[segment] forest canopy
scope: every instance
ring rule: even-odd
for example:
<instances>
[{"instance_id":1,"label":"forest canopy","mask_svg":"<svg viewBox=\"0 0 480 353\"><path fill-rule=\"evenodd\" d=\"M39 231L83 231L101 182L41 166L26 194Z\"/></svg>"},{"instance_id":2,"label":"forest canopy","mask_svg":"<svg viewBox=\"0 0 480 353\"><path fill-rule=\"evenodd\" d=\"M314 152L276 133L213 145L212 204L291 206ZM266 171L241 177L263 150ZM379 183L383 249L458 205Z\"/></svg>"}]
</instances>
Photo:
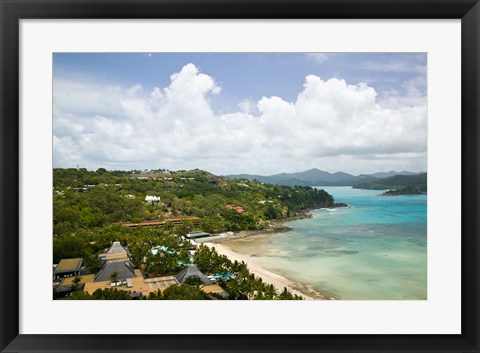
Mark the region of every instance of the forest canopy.
<instances>
[{"instance_id":1,"label":"forest canopy","mask_svg":"<svg viewBox=\"0 0 480 353\"><path fill-rule=\"evenodd\" d=\"M240 179L230 180L200 170L171 172L158 170L149 172L131 171L108 171L102 168L94 171L71 168L69 169L53 169L53 229L54 235L68 235L80 230L98 228L121 222L130 222L137 223L149 220L161 220L178 216L195 216L201 218L201 228L208 232L236 231L263 228L267 220L285 218L308 209L332 206L334 199L327 192L309 187L291 187L266 184L253 180ZM146 195L159 196L160 202L145 202Z\"/></svg>"}]
</instances>

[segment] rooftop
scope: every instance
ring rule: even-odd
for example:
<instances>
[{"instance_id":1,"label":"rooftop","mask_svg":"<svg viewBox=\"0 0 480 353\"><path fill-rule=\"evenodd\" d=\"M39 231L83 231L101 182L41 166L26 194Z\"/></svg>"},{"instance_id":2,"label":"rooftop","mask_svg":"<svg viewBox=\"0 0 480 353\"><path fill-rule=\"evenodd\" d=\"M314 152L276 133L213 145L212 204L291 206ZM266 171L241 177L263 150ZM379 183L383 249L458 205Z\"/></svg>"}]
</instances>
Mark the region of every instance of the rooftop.
<instances>
[{"instance_id":1,"label":"rooftop","mask_svg":"<svg viewBox=\"0 0 480 353\"><path fill-rule=\"evenodd\" d=\"M65 285L63 284L61 284L55 288L54 291L57 293L65 293L73 291L73 284L69 284ZM79 290L83 290L85 285L85 283L79 283L76 289Z\"/></svg>"},{"instance_id":2,"label":"rooftop","mask_svg":"<svg viewBox=\"0 0 480 353\"><path fill-rule=\"evenodd\" d=\"M131 254L128 250L128 249L122 246L120 242L113 242L112 246L107 250L105 254L128 254L128 256L131 256Z\"/></svg>"},{"instance_id":3,"label":"rooftop","mask_svg":"<svg viewBox=\"0 0 480 353\"><path fill-rule=\"evenodd\" d=\"M163 221L145 221L138 223L122 222L118 223L120 224L127 227L147 226L151 226L164 225L168 223L181 223L185 221L191 221L195 222L200 220L200 218L199 217L191 216L184 216L182 217L174 217L166 219Z\"/></svg>"},{"instance_id":4,"label":"rooftop","mask_svg":"<svg viewBox=\"0 0 480 353\"><path fill-rule=\"evenodd\" d=\"M188 238L206 237L210 236L210 234L206 232L200 231L194 231L189 233L185 236Z\"/></svg>"},{"instance_id":5,"label":"rooftop","mask_svg":"<svg viewBox=\"0 0 480 353\"><path fill-rule=\"evenodd\" d=\"M72 258L70 259L62 259L57 266L54 271L55 274L63 273L68 272L80 271L82 265L83 259L81 258Z\"/></svg>"},{"instance_id":6,"label":"rooftop","mask_svg":"<svg viewBox=\"0 0 480 353\"><path fill-rule=\"evenodd\" d=\"M88 274L90 275L77 276L80 278L80 282L78 283L84 283L93 282L94 280L95 275L93 274ZM74 283L74 279L77 277L66 277L61 281L61 285L69 285Z\"/></svg>"},{"instance_id":7,"label":"rooftop","mask_svg":"<svg viewBox=\"0 0 480 353\"><path fill-rule=\"evenodd\" d=\"M220 285L216 284L211 284L213 285L205 285L201 287L202 288L200 289L206 293L214 293L219 295L223 297L227 297L228 295L228 294Z\"/></svg>"},{"instance_id":8,"label":"rooftop","mask_svg":"<svg viewBox=\"0 0 480 353\"><path fill-rule=\"evenodd\" d=\"M102 258L108 261L113 260L129 260L129 255L126 253L109 253L101 255L101 259Z\"/></svg>"},{"instance_id":9,"label":"rooftop","mask_svg":"<svg viewBox=\"0 0 480 353\"><path fill-rule=\"evenodd\" d=\"M116 289L130 292L133 294L138 294L140 293L145 296L149 294L150 292L154 292L158 290L162 291L172 284L179 284L175 277L171 276L153 278L145 279L140 275L130 279L125 280L126 283L122 282L118 285L112 286L111 281L106 281L85 283L84 291L92 294L95 290L99 289L116 288ZM135 270L136 274L140 274L140 270Z\"/></svg>"},{"instance_id":10,"label":"rooftop","mask_svg":"<svg viewBox=\"0 0 480 353\"><path fill-rule=\"evenodd\" d=\"M104 263L95 277L95 282L107 281L111 281L111 276L115 271L119 280L136 277L134 270L134 266L132 262L128 260L111 260Z\"/></svg>"},{"instance_id":11,"label":"rooftop","mask_svg":"<svg viewBox=\"0 0 480 353\"><path fill-rule=\"evenodd\" d=\"M190 277L195 276L199 277L204 285L211 285L212 283L208 277L200 271L196 265L188 265L180 272L176 275L175 276L179 283L184 283L187 278Z\"/></svg>"}]
</instances>

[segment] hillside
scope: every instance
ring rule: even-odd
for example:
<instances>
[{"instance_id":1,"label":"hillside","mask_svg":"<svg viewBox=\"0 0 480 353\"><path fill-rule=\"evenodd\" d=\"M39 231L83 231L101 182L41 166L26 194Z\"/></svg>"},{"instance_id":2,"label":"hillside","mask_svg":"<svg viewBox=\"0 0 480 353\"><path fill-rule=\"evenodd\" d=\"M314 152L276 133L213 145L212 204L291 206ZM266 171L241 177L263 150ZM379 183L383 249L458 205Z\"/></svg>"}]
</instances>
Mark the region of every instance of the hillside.
<instances>
[{"instance_id":1,"label":"hillside","mask_svg":"<svg viewBox=\"0 0 480 353\"><path fill-rule=\"evenodd\" d=\"M82 258L81 274L72 278L71 293L64 299L79 300L104 300L141 298L153 300L201 300L205 299L236 300L280 300L303 299L286 288L277 288L251 273L244 262L232 261L209 247L192 242L188 234L200 230L211 233L269 228L269 219L280 219L303 212L308 208L335 207L332 196L324 191L305 187L292 188L255 182L239 182L226 179L201 170L181 171L108 171L102 168L92 172L85 169L53 169L53 264L60 264L62 260ZM162 280L163 286L157 290L149 285L148 293L131 289L126 279L121 281L115 265L124 262L126 272L135 270L134 280L141 280L140 288L150 280L166 276L176 276L190 264L195 264L204 275L221 276L214 282L222 291L200 288L195 275L178 284ZM115 241L128 250L128 261L123 257L119 263L115 254L112 261L116 263L108 270L109 280L97 281L96 273L107 270L106 252ZM53 298L64 298L66 293L55 290L61 287L64 280L54 282ZM94 282L101 285L92 293L84 288Z\"/></svg>"},{"instance_id":2,"label":"hillside","mask_svg":"<svg viewBox=\"0 0 480 353\"><path fill-rule=\"evenodd\" d=\"M256 181L240 181L223 178L201 170L181 171L108 171L101 169L94 171L72 169L53 169L53 204L54 214L53 223L54 235L70 234L78 229L102 227L115 223L124 222L160 221L179 216L191 216L201 218L199 228L213 233L251 229L261 229L269 219L279 219L294 215L302 210L332 206L334 202L333 197L324 191L306 187L291 187L266 184ZM145 200L147 195L153 196L150 203Z\"/></svg>"},{"instance_id":3,"label":"hillside","mask_svg":"<svg viewBox=\"0 0 480 353\"><path fill-rule=\"evenodd\" d=\"M227 178L234 179L238 179L257 180L265 183L290 186L307 186L330 185L352 185L351 182L355 178L353 175L341 172L331 173L314 168L306 171L293 173L282 173L268 176L244 174L236 175L228 175Z\"/></svg>"},{"instance_id":4,"label":"hillside","mask_svg":"<svg viewBox=\"0 0 480 353\"><path fill-rule=\"evenodd\" d=\"M415 173L406 171L400 172L391 171L387 172L382 172L371 174L364 174L357 176L342 172L331 173L314 168L306 171L293 173L283 173L266 176L246 174L229 175L225 176L230 179L236 179L257 180L265 183L290 186L351 186L356 184L373 182L379 179L390 177L396 175L415 175Z\"/></svg>"},{"instance_id":5,"label":"hillside","mask_svg":"<svg viewBox=\"0 0 480 353\"><path fill-rule=\"evenodd\" d=\"M361 189L384 190L389 190L384 195L397 195L418 194L427 193L427 173L421 173L423 174L411 175L397 175L390 177L376 180L369 182L360 183L353 186L355 188Z\"/></svg>"}]
</instances>

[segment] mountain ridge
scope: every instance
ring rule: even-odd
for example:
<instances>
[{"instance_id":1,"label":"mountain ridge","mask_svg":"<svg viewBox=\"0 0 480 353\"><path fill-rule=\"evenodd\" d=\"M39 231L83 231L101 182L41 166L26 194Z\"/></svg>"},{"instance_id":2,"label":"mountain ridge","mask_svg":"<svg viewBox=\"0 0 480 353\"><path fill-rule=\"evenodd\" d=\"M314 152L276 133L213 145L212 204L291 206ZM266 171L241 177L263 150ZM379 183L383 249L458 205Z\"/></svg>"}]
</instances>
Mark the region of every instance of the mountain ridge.
<instances>
[{"instance_id":1,"label":"mountain ridge","mask_svg":"<svg viewBox=\"0 0 480 353\"><path fill-rule=\"evenodd\" d=\"M265 183L292 186L352 186L361 183L367 183L397 175L414 175L421 174L421 172L417 173L408 171L397 172L393 170L386 172L380 172L369 174L361 174L356 176L351 174L340 171L332 173L315 168L303 171L304 172L285 173L281 173L270 175L244 174L239 174L225 175L226 178L233 179L246 179L251 180L255 179Z\"/></svg>"}]
</instances>

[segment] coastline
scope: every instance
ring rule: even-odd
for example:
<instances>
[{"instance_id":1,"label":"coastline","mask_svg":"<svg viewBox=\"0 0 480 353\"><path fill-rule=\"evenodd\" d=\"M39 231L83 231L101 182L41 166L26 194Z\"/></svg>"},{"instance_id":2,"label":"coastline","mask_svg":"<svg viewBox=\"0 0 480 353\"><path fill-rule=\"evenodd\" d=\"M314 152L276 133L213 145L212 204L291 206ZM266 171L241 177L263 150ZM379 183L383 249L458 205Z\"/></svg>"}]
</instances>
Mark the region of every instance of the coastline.
<instances>
[{"instance_id":1,"label":"coastline","mask_svg":"<svg viewBox=\"0 0 480 353\"><path fill-rule=\"evenodd\" d=\"M285 225L285 223L297 220L308 219L312 217L311 210L306 210L303 212L290 217L278 219L270 220L267 228L252 230L246 230L235 232L227 232L228 237L222 239L210 241L209 243L222 243L226 241L232 241L252 236L270 235L276 233L286 232L293 229Z\"/></svg>"},{"instance_id":2,"label":"coastline","mask_svg":"<svg viewBox=\"0 0 480 353\"><path fill-rule=\"evenodd\" d=\"M275 273L265 268L255 260L255 256L239 253L227 246L228 242L234 241L249 237L258 237L271 236L277 233L281 233L289 231L293 229L285 225L288 222L312 218L313 216L311 212L316 209L305 209L292 216L279 219L270 220L267 228L256 230L247 230L236 232L230 232L226 238L224 238L202 243L210 248L214 248L218 253L226 256L232 261L245 262L249 270L264 281L274 286L278 291L282 291L285 287L294 294L301 296L306 300L334 300L339 299L330 293L318 291L311 286L288 278L281 274ZM348 207L348 204L336 203L332 207Z\"/></svg>"},{"instance_id":3,"label":"coastline","mask_svg":"<svg viewBox=\"0 0 480 353\"><path fill-rule=\"evenodd\" d=\"M344 209L335 213L328 208L323 211L312 210L312 219L290 223L294 219L286 218L268 222L264 230L246 231L237 233L229 232L223 240L218 239L221 245L211 244L219 252L232 260L243 261L252 273L278 289L285 287L308 300L317 299L332 299L417 300L423 300L427 297L426 246L426 200L419 201L406 199L397 202L376 197L375 192L352 191L342 195L346 201L358 196L360 201L367 200L372 203L370 207L343 206L353 208L353 210ZM399 213L406 209L414 211L407 222L396 220L394 216L390 216L392 209ZM392 221L390 226L376 225L374 221L385 218ZM405 236L405 234L416 236L415 242ZM315 290L319 296L313 296L309 289ZM370 212L372 208L379 208L379 212ZM305 284L310 284L312 288L305 288ZM382 268L385 272L379 272L377 268ZM358 228L352 229L351 224Z\"/></svg>"},{"instance_id":4,"label":"coastline","mask_svg":"<svg viewBox=\"0 0 480 353\"><path fill-rule=\"evenodd\" d=\"M264 281L274 286L278 291L282 291L285 287L293 293L303 297L306 300L333 300L335 298L327 294L319 292L312 287L299 282L294 281L283 276L266 269L256 262L252 256L238 253L229 248L225 245L217 243L207 242L202 244L215 249L218 253L227 256L232 261L245 262L250 272L259 277Z\"/></svg>"}]
</instances>

